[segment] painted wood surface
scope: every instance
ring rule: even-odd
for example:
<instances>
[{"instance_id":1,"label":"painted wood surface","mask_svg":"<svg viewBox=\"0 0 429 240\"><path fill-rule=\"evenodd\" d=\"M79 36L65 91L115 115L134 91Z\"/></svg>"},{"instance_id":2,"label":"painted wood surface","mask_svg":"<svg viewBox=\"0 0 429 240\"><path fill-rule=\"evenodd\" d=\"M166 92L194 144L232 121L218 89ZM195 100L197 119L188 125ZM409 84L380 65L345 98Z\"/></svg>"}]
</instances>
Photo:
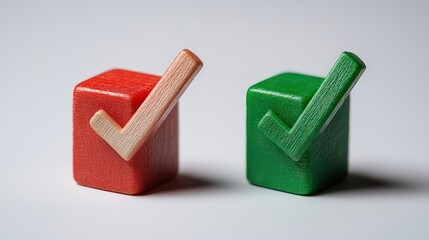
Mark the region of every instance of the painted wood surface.
<instances>
[{"instance_id":1,"label":"painted wood surface","mask_svg":"<svg viewBox=\"0 0 429 240\"><path fill-rule=\"evenodd\" d=\"M188 50L184 50L177 57L162 77L154 75L118 69L110 70L80 83L74 88L73 103L73 175L78 184L95 188L127 194L138 194L146 191L176 176L178 171L178 99L183 93L202 65L200 60ZM106 129L116 134L116 138L123 138L123 144L129 144L124 148L118 148L128 150L123 155L127 161L101 137L105 134ZM100 135L91 127L90 122L99 131Z\"/></svg>"},{"instance_id":2,"label":"painted wood surface","mask_svg":"<svg viewBox=\"0 0 429 240\"><path fill-rule=\"evenodd\" d=\"M247 160L247 177L250 183L255 185L301 195L310 195L318 192L340 181L347 175L348 163L349 103L349 92L356 83L366 67L361 60L352 53L344 52L340 57L325 79L318 77L295 73L283 73L260 82L248 88L246 103L247 107Z\"/></svg>"},{"instance_id":3,"label":"painted wood surface","mask_svg":"<svg viewBox=\"0 0 429 240\"><path fill-rule=\"evenodd\" d=\"M126 161L90 127L89 121L97 110L104 109L121 126L125 125L145 100L160 79L160 76L129 71L125 70L115 69L103 73L80 83L75 87L73 101L73 174L77 183L84 186L127 194L137 194L148 190L176 176L178 169L178 103L172 110L154 133L147 143L139 149L129 161Z\"/></svg>"}]
</instances>

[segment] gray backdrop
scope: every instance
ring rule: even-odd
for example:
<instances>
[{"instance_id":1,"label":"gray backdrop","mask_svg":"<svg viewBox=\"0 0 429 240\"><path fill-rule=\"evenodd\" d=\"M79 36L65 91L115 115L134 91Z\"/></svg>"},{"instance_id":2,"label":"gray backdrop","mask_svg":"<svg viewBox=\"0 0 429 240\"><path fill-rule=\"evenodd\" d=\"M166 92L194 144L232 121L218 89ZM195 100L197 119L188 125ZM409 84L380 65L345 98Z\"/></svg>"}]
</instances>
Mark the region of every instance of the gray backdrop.
<instances>
[{"instance_id":1,"label":"gray backdrop","mask_svg":"<svg viewBox=\"0 0 429 240\"><path fill-rule=\"evenodd\" d=\"M425 1L235 1L37 1L31 2L0 0L0 127L0 239L149 239L160 238L191 239L428 239L429 202L428 109L429 4ZM77 186L72 177L72 91L76 84L103 71L117 67L161 75L182 47L192 49L206 65L181 99L180 118L180 177L142 196L128 196ZM303 197L248 185L245 177L245 92L250 85L283 71L292 71L325 76L341 52L346 50L354 52L366 62L367 70L352 92L350 150L350 176L348 180L318 196Z\"/></svg>"}]
</instances>

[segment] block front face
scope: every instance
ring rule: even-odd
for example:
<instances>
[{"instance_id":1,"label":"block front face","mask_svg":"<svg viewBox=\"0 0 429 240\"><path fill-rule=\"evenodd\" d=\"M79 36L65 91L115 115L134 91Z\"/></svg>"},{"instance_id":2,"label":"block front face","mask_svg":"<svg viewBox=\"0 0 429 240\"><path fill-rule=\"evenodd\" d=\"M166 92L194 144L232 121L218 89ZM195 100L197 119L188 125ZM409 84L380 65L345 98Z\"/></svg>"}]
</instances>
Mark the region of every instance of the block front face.
<instances>
[{"instance_id":1,"label":"block front face","mask_svg":"<svg viewBox=\"0 0 429 240\"><path fill-rule=\"evenodd\" d=\"M349 100L346 100L326 128L322 130L312 144L305 153L300 161L295 162L278 147L260 132L257 126L259 122L269 109L273 110L288 126L292 127L324 80L320 78L292 73L284 73L251 86L247 93L247 178L253 184L292 193L306 195L314 193L336 182L347 174L348 141L348 122Z\"/></svg>"},{"instance_id":2,"label":"block front face","mask_svg":"<svg viewBox=\"0 0 429 240\"><path fill-rule=\"evenodd\" d=\"M129 194L136 194L147 190L175 176L178 168L178 106L176 105L148 142L134 156L130 161L126 161L100 137L94 131L88 122L97 110L103 109L119 124L123 127L142 103L159 80L159 76L145 74L122 70L111 70L78 84L75 88L73 102L73 170L75 180L82 185L117 192Z\"/></svg>"}]
</instances>

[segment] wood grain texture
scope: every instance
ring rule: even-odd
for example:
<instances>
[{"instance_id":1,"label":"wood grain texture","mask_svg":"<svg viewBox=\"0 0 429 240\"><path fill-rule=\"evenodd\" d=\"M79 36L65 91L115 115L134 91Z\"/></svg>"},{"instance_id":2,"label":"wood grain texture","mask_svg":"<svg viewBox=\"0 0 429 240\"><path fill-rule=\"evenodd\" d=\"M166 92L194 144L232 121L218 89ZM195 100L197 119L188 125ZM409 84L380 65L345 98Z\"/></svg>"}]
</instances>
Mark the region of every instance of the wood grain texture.
<instances>
[{"instance_id":1,"label":"wood grain texture","mask_svg":"<svg viewBox=\"0 0 429 240\"><path fill-rule=\"evenodd\" d=\"M259 130L269 139L285 152L289 157L295 161L299 161L304 153L319 133L328 125L330 121L349 94L351 90L358 80L365 69L364 63L355 55L348 52L343 52L340 56L318 90L312 98L294 125L291 127L284 123L280 117L273 110L268 110L264 117L260 121L258 125Z\"/></svg>"},{"instance_id":2,"label":"wood grain texture","mask_svg":"<svg viewBox=\"0 0 429 240\"><path fill-rule=\"evenodd\" d=\"M153 132L157 130L159 126L177 102L180 97L202 67L202 62L197 56L187 49L181 51L174 61L166 71L158 83L128 122L123 128L104 110L97 111L91 119L90 124L96 133L101 137L125 160L130 160L133 156L148 140Z\"/></svg>"}]
</instances>

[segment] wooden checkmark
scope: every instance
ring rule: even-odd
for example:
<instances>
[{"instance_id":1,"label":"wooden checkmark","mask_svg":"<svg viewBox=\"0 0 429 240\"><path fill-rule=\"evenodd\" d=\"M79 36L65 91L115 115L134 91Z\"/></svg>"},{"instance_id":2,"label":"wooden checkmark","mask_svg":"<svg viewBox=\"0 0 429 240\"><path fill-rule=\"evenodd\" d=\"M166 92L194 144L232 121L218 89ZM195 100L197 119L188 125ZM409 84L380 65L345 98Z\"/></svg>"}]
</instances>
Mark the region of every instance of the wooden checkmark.
<instances>
[{"instance_id":1,"label":"wooden checkmark","mask_svg":"<svg viewBox=\"0 0 429 240\"><path fill-rule=\"evenodd\" d=\"M330 121L344 101L364 71L365 66L362 60L352 53L348 52L343 52L327 76L298 119L292 127L287 126L274 111L268 110L258 124L258 129L269 139L287 154L293 161L299 161L304 153L321 130L328 125Z\"/></svg>"},{"instance_id":2,"label":"wooden checkmark","mask_svg":"<svg viewBox=\"0 0 429 240\"><path fill-rule=\"evenodd\" d=\"M202 61L194 54L186 49L181 51L166 71L162 77L127 123L123 128L106 112L102 109L96 112L90 120L90 124L94 131L102 138L124 159L129 161L134 155L149 139L152 133L156 131L193 79L202 67Z\"/></svg>"}]
</instances>

